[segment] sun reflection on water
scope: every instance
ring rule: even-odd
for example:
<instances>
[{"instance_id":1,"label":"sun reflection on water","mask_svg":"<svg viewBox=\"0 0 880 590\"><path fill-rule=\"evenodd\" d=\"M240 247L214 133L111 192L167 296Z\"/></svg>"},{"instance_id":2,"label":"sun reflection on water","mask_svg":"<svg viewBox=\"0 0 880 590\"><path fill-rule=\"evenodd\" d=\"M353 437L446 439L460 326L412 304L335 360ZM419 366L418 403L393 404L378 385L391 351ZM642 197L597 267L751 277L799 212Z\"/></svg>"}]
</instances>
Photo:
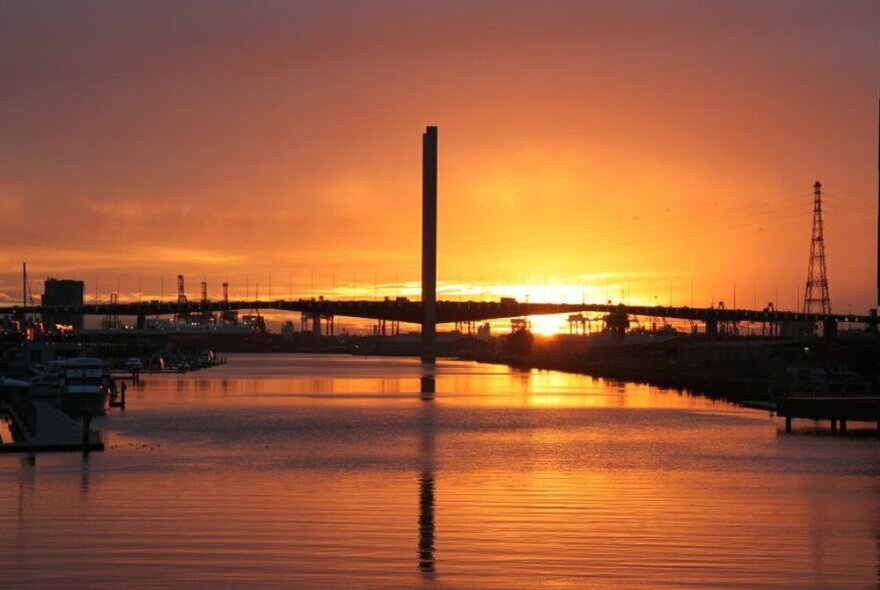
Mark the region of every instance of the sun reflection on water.
<instances>
[{"instance_id":1,"label":"sun reflection on water","mask_svg":"<svg viewBox=\"0 0 880 590\"><path fill-rule=\"evenodd\" d=\"M412 360L344 357L235 357L229 365L187 376L144 376L143 385L130 391L128 410L95 421L113 440L109 451L88 456L41 455L32 463L0 455L0 561L10 586L91 585L96 569L107 572L108 586L151 587L158 580L175 586L425 587L585 587L867 587L877 582L878 462L874 438L787 436L764 414L652 387L567 374L447 361L427 370Z\"/></svg>"}]
</instances>

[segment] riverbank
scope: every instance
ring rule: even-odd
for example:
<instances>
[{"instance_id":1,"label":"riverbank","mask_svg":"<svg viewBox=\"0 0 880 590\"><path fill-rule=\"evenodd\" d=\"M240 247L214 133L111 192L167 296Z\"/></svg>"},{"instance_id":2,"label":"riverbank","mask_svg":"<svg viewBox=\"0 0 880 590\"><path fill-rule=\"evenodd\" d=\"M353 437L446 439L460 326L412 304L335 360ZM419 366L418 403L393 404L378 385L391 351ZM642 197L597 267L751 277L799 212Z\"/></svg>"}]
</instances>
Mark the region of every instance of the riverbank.
<instances>
[{"instance_id":1,"label":"riverbank","mask_svg":"<svg viewBox=\"0 0 880 590\"><path fill-rule=\"evenodd\" d=\"M773 403L777 398L799 395L877 396L879 392L880 339L873 337L852 339L793 341L738 339L716 341L687 336L654 343L592 343L585 339L560 338L539 342L526 354L516 354L506 351L461 355L462 359L502 364L521 369L555 370L651 385L742 403L750 402L762 406Z\"/></svg>"}]
</instances>

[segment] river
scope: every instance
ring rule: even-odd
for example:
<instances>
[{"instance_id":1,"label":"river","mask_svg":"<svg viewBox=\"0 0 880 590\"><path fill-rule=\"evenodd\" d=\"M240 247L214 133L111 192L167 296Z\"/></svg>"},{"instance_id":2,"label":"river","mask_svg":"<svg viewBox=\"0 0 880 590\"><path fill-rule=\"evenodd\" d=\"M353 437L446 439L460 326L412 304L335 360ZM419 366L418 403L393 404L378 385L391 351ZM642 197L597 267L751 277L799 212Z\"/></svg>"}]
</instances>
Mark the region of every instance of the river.
<instances>
[{"instance_id":1,"label":"river","mask_svg":"<svg viewBox=\"0 0 880 590\"><path fill-rule=\"evenodd\" d=\"M0 457L0 587L155 588L159 587L448 588L735 588L877 587L880 550L880 442L873 427L852 424L847 436L831 436L811 422L797 422L791 435L769 414L679 392L552 371L521 371L496 365L441 360L430 374L414 359L317 355L236 355L224 366L182 375L143 375L141 386L128 388L127 409L93 421L108 443L104 453Z\"/></svg>"}]
</instances>

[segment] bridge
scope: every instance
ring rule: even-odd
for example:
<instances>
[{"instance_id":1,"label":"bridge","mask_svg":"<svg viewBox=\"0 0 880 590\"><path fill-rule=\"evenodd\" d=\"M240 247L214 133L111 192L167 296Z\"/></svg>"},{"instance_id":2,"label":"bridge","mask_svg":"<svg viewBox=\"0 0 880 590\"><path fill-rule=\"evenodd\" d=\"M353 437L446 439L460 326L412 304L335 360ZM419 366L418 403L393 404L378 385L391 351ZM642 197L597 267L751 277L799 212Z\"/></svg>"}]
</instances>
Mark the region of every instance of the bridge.
<instances>
[{"instance_id":1,"label":"bridge","mask_svg":"<svg viewBox=\"0 0 880 590\"><path fill-rule=\"evenodd\" d=\"M347 317L421 325L422 361L433 362L436 344L435 328L438 323L459 323L554 314L604 313L607 327L621 334L627 329L630 316L639 316L704 322L706 335L717 334L719 325L740 322L774 324L793 322L803 325L822 323L826 337L834 335L840 322L865 324L876 331L878 319L875 309L868 315L862 315L777 311L771 308L760 310L666 306L635 306L607 303L522 303L508 298L497 302L457 302L436 300L437 242L437 128L429 125L423 135L422 240L422 292L420 302L401 299L379 301L375 300L337 300L315 299L277 300L208 301L203 289L202 300L189 302L183 294L183 280L180 276L178 301L117 302L70 305L29 305L0 307L0 314L12 314L21 317L26 314L39 314L44 317L80 315L137 316L139 328L145 326L146 316L173 315L181 316L251 310L270 310L300 312L316 320L320 332L320 318Z\"/></svg>"},{"instance_id":2,"label":"bridge","mask_svg":"<svg viewBox=\"0 0 880 590\"><path fill-rule=\"evenodd\" d=\"M854 315L803 313L788 311L711 308L694 308L683 306L639 306L605 303L534 303L504 300L496 302L467 302L436 301L436 323L473 322L507 318L559 314L592 313L608 314L620 318L638 316L695 321L705 323L707 333L714 332L713 326L726 322L777 323L790 322L821 323L827 327L841 322L858 323L873 326L878 324L878 315ZM150 301L146 302L106 303L60 306L12 306L0 307L0 313L21 316L26 314L65 315L137 316L140 325L147 316L172 315L193 315L203 313L221 313L225 311L274 310L325 316L335 316L422 324L425 309L421 302L404 300L353 300L297 299L268 301L262 300L177 302Z\"/></svg>"}]
</instances>

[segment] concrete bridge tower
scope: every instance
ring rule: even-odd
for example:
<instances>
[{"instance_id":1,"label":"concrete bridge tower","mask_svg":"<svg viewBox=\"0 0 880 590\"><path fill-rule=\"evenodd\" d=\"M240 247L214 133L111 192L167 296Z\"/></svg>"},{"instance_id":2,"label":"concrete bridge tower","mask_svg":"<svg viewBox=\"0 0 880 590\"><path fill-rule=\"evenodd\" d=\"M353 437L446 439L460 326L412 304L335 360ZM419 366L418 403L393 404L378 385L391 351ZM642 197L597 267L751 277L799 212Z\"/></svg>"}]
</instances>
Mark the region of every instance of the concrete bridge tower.
<instances>
[{"instance_id":1,"label":"concrete bridge tower","mask_svg":"<svg viewBox=\"0 0 880 590\"><path fill-rule=\"evenodd\" d=\"M425 363L434 363L436 359L436 321L437 241L437 126L428 126L423 134L422 241L422 291L421 296L423 311L421 330L421 360Z\"/></svg>"}]
</instances>

